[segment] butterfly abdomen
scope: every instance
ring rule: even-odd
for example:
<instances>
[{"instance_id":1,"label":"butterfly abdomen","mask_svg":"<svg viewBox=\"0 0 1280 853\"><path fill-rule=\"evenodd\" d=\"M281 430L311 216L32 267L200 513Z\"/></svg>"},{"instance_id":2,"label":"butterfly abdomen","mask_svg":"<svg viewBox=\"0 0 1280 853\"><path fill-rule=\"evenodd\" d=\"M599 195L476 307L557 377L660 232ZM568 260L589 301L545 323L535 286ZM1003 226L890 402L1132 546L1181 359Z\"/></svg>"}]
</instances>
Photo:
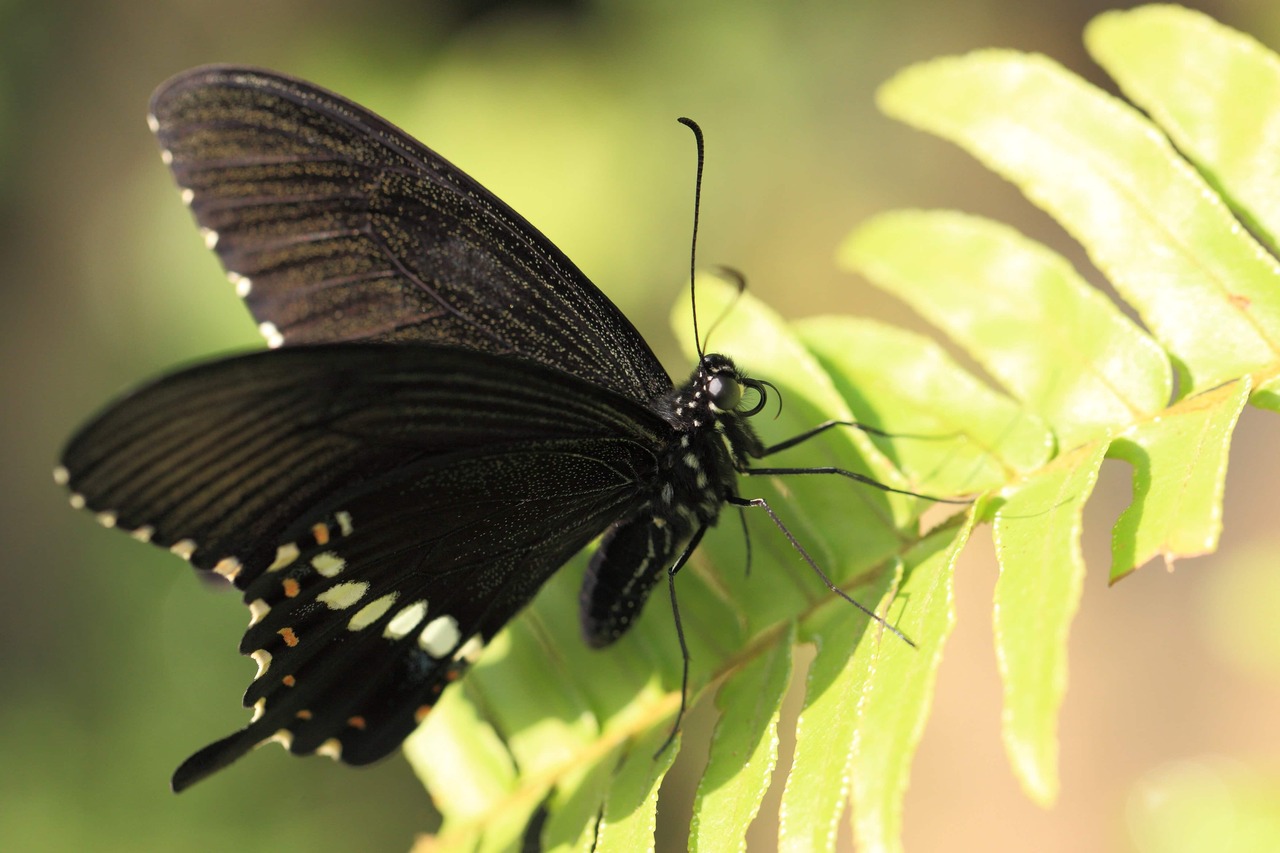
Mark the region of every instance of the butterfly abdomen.
<instances>
[{"instance_id":1,"label":"butterfly abdomen","mask_svg":"<svg viewBox=\"0 0 1280 853\"><path fill-rule=\"evenodd\" d=\"M736 495L737 472L745 467L748 457L759 455L760 443L742 415L714 392L727 382L735 389L734 406L740 394L740 374L728 358L714 355L705 357L689 381L654 403L654 408L673 429L660 446L650 494L640 510L611 527L591 560L580 595L580 619L585 640L594 647L604 647L621 637L632 624L664 571L670 570L697 532L715 524L726 500Z\"/></svg>"}]
</instances>

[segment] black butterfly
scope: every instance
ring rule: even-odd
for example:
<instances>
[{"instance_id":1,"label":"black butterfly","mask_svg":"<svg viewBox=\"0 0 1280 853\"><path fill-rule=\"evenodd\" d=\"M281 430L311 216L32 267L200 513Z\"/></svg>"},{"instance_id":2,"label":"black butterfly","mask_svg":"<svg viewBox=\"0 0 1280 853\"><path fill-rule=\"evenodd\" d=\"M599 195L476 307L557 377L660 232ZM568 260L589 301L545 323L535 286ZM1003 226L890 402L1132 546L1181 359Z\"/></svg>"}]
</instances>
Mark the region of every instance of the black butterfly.
<instances>
[{"instance_id":1,"label":"black butterfly","mask_svg":"<svg viewBox=\"0 0 1280 853\"><path fill-rule=\"evenodd\" d=\"M746 377L723 355L705 354L688 381L676 388L633 325L555 246L510 208L442 158L365 109L311 84L261 70L212 66L188 71L164 84L152 98L150 122L185 199L271 348L169 375L115 402L70 441L55 477L106 526L120 527L227 578L242 591L252 619L240 646L260 667L243 700L255 712L247 727L199 751L177 769L171 784L180 791L271 739L297 754L323 753L357 766L384 757L414 729L440 695L562 564L602 533L581 592L581 628L589 645L603 647L624 634L662 574L673 578L726 504L771 509L737 493L739 474L823 473L868 478L838 469L750 469L749 462L821 433L831 422L774 447L764 447L746 420L765 406L766 384Z\"/></svg>"}]
</instances>

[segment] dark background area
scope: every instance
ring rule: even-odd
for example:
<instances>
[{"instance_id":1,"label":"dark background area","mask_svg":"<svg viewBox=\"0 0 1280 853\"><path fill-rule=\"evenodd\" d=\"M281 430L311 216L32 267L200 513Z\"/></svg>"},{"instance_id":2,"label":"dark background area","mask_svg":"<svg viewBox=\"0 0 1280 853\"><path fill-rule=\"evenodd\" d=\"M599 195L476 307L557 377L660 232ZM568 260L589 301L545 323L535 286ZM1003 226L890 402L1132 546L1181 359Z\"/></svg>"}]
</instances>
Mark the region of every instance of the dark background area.
<instances>
[{"instance_id":1,"label":"dark background area","mask_svg":"<svg viewBox=\"0 0 1280 853\"><path fill-rule=\"evenodd\" d=\"M1003 219L1064 253L1101 285L1079 249L1044 215L960 152L878 115L874 88L910 62L994 45L1046 53L1100 85L1111 86L1082 50L1081 28L1108 3L915 0L840 3L540 2L325 2L4 0L0 5L0 534L0 850L170 849L401 850L437 819L401 756L362 772L265 749L179 798L168 793L168 775L183 757L248 719L237 701L254 668L234 652L247 615L234 596L207 591L176 558L97 527L49 478L61 444L78 424L121 389L203 356L262 346L251 323L181 205L143 120L151 89L180 69L212 61L258 64L312 79L380 112L470 172L544 231L629 314L677 376L686 373L665 318L685 287L694 159L688 132L673 119L693 115L709 137L700 260L743 269L754 293L787 316L858 312L926 328L903 307L835 267L834 248L862 218L895 206L954 207ZM996 573L987 533L979 530L959 570L960 625L951 641L905 809L906 845L915 850L1131 849L1152 791L1181 768L1213 775L1222 760L1280 779L1280 652L1272 625L1280 604L1275 509L1280 477L1275 416L1247 410L1233 450L1222 552L1166 571L1153 564L1113 589L1106 588L1110 526L1129 496L1128 468L1108 462L1086 520L1087 592L1073 632L1071 684L1063 715L1062 797L1049 811L1022 797L999 742L1000 692L991 646L990 596ZM1199 2L1195 6L1280 48L1280 11L1272 2ZM753 845L768 850L777 814L775 797L757 822ZM676 797L696 783L697 766L685 759L664 792ZM695 719L685 743L708 731Z\"/></svg>"}]
</instances>

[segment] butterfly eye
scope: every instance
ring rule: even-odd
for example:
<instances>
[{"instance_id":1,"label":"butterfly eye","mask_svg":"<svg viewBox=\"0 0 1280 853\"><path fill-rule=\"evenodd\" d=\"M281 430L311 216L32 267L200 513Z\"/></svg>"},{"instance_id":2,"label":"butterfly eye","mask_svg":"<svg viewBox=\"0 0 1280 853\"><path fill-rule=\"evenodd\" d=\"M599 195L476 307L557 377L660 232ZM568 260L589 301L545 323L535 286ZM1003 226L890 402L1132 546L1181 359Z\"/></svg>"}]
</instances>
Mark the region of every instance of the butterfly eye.
<instances>
[{"instance_id":1,"label":"butterfly eye","mask_svg":"<svg viewBox=\"0 0 1280 853\"><path fill-rule=\"evenodd\" d=\"M735 408L742 399L742 387L733 377L725 376L714 376L707 383L707 391L711 398L713 404L722 411L729 411Z\"/></svg>"}]
</instances>

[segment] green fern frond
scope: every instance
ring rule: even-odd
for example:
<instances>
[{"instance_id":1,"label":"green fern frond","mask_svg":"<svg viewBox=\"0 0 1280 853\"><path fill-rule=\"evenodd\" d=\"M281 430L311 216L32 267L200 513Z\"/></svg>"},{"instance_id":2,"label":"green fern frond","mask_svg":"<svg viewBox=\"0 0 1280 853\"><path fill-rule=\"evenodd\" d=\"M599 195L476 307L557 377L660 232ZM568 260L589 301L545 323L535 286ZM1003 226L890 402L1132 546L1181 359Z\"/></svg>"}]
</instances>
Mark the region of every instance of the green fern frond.
<instances>
[{"instance_id":1,"label":"green fern frond","mask_svg":"<svg viewBox=\"0 0 1280 853\"><path fill-rule=\"evenodd\" d=\"M843 430L785 452L788 465L841 465L898 487L943 496L982 493L976 505L938 521L926 502L816 477L748 484L767 498L828 575L918 643L909 647L829 593L766 519L751 519L752 573L737 520L728 516L677 583L691 653L694 700L714 694L719 721L695 802L690 844L699 849L741 849L776 762L777 724L796 642L815 647L782 800L779 846L789 850L831 849L840 817L852 805L854 836L867 849L899 849L902 799L954 615L951 571L976 522L991 520L1001 572L995 593L996 652L1005 689L1004 739L1014 770L1031 798L1049 804L1057 793L1057 717L1067 680L1067 636L1083 587L1082 514L1104 457L1126 460L1134 469L1134 499L1113 530L1113 583L1157 555L1169 561L1214 550L1218 541L1227 452L1234 424L1245 403L1280 411L1280 266L1273 257L1280 228L1280 167L1267 141L1280 137L1280 59L1250 39L1178 6L1153 6L1099 16L1086 31L1088 47L1145 115L1042 57L994 50L925 63L898 74L879 94L885 112L966 148L1062 223L1141 321L1140 327L1057 254L998 223L955 212L902 211L879 216L858 229L840 250L839 263L907 302L987 374L977 377L927 338L871 321L840 316L787 324L748 296L737 302L714 334L713 346L781 388L786 405L779 419L756 418L767 441L783 439L827 418L856 419L911 438L889 441ZM653 849L658 788L680 745L657 754L679 705L680 655L666 602L652 604L629 636L605 653L588 651L576 635L577 561L561 572L411 739L407 751L446 820L421 849L511 850L534 832L549 850ZM730 287L699 280L700 309L712 317L735 298ZM692 351L687 310L679 308L674 325Z\"/></svg>"}]
</instances>

